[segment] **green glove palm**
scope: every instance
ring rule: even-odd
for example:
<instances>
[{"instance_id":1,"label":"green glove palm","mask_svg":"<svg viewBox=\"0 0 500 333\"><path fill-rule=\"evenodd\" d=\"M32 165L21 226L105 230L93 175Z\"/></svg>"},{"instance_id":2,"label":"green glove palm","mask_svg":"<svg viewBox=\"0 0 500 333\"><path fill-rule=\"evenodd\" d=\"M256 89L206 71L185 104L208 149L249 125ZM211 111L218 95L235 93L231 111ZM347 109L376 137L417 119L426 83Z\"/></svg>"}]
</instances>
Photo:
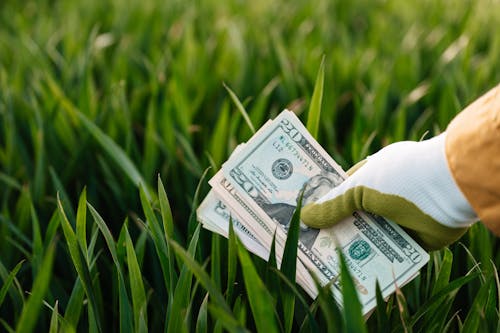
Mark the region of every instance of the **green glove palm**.
<instances>
[{"instance_id":1,"label":"green glove palm","mask_svg":"<svg viewBox=\"0 0 500 333\"><path fill-rule=\"evenodd\" d=\"M445 133L434 138L420 142L401 142L390 145L356 165L348 172L351 176L315 203L307 205L302 209L301 218L306 225L316 228L322 228L334 225L358 210L370 212L384 217L397 223L403 227L424 247L429 250L439 249L459 239L477 218L474 212L454 181L448 167L445 154Z\"/></svg>"}]
</instances>

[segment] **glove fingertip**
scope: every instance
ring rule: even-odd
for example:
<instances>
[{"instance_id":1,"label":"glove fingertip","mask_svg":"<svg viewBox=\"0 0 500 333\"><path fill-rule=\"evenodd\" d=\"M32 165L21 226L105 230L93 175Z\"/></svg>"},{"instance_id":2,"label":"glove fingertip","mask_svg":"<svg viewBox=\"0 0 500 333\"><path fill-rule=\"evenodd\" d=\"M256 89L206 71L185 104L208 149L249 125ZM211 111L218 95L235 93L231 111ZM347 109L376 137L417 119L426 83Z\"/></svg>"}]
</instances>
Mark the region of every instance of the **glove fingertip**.
<instances>
[{"instance_id":1,"label":"glove fingertip","mask_svg":"<svg viewBox=\"0 0 500 333\"><path fill-rule=\"evenodd\" d=\"M322 208L320 204L308 204L301 209L301 221L306 225L310 227L319 229L328 227L332 226L336 223L330 219L326 219Z\"/></svg>"}]
</instances>

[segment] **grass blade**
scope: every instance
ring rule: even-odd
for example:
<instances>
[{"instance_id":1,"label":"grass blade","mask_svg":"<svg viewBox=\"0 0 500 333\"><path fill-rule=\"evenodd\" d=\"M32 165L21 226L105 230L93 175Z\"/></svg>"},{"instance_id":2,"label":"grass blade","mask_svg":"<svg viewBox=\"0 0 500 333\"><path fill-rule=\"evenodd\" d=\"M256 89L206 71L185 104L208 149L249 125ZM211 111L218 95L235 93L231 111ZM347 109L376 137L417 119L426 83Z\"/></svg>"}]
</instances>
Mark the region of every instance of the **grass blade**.
<instances>
[{"instance_id":1,"label":"grass blade","mask_svg":"<svg viewBox=\"0 0 500 333\"><path fill-rule=\"evenodd\" d=\"M188 238L192 234L194 229L196 229L199 225L197 218L196 212L199 204L199 198L202 186L205 182L205 178L208 174L209 168L206 168L201 176L199 180L193 197L191 206L191 210L188 222Z\"/></svg>"},{"instance_id":2,"label":"grass blade","mask_svg":"<svg viewBox=\"0 0 500 333\"><path fill-rule=\"evenodd\" d=\"M230 315L230 314L220 307L214 304L208 304L208 308L213 317L218 319L215 327L214 332L222 332L221 326L217 326L217 323L221 323L229 332L249 332L245 328L241 326L241 325L234 316Z\"/></svg>"},{"instance_id":3,"label":"grass blade","mask_svg":"<svg viewBox=\"0 0 500 333\"><path fill-rule=\"evenodd\" d=\"M95 222L98 226L105 240L113 260L115 264L119 270L119 274L122 274L122 271L116 248L116 243L113 238L111 232L103 219L100 215L90 203L87 203L87 205Z\"/></svg>"},{"instance_id":4,"label":"grass blade","mask_svg":"<svg viewBox=\"0 0 500 333\"><path fill-rule=\"evenodd\" d=\"M288 231L283 254L283 259L281 265L280 270L291 283L295 283L296 277L297 252L300 229L300 208L302 204L302 192L297 203L297 207L293 215L290 223L290 227ZM285 332L291 332L292 328L295 308L295 295L289 288L285 288L285 285L280 285L281 297L283 305L284 325Z\"/></svg>"},{"instance_id":5,"label":"grass blade","mask_svg":"<svg viewBox=\"0 0 500 333\"><path fill-rule=\"evenodd\" d=\"M317 75L314 89L309 108L307 122L307 129L316 140L318 137L318 132L321 114L321 106L323 97L324 81L324 69L325 57L323 56Z\"/></svg>"},{"instance_id":6,"label":"grass blade","mask_svg":"<svg viewBox=\"0 0 500 333\"><path fill-rule=\"evenodd\" d=\"M48 247L42 263L42 269L34 281L30 296L24 306L18 321L16 332L23 333L32 332L37 320L40 311L43 304L43 299L49 287L51 277L55 251L55 242Z\"/></svg>"},{"instance_id":7,"label":"grass blade","mask_svg":"<svg viewBox=\"0 0 500 333\"><path fill-rule=\"evenodd\" d=\"M166 258L168 265L162 264L163 273L169 277L164 280L169 283L166 287L171 291L173 291L177 282L177 275L175 269L175 257L169 244L165 241L174 237L174 227L173 218L169 201L163 184L159 175L158 178L158 193L160 208L162 218L164 234L165 239L160 239L160 235L156 235L155 244L157 251L161 248L165 248L166 254Z\"/></svg>"},{"instance_id":8,"label":"grass blade","mask_svg":"<svg viewBox=\"0 0 500 333\"><path fill-rule=\"evenodd\" d=\"M210 268L212 279L220 290L221 288L221 244L220 246L221 239L218 234L212 233L211 252L211 261L210 259L211 266L211 270Z\"/></svg>"},{"instance_id":9,"label":"grass blade","mask_svg":"<svg viewBox=\"0 0 500 333\"><path fill-rule=\"evenodd\" d=\"M294 295L294 299L298 299L300 303L306 310L306 315L308 320L311 325L311 331L317 331L318 329L317 325L315 325L315 324L312 312L308 309L308 304L306 300L301 294L297 288L296 285L295 281L290 281L283 273L276 269L273 269L274 271L280 279L280 280L284 282L293 294ZM293 315L292 318L293 320Z\"/></svg>"},{"instance_id":10,"label":"grass blade","mask_svg":"<svg viewBox=\"0 0 500 333\"><path fill-rule=\"evenodd\" d=\"M76 331L77 326L80 319L81 313L84 303L85 292L82 285L80 278L77 276L76 280L75 280L71 294L66 306L66 310L62 322L65 331L72 332ZM88 258L92 257L99 230L95 224L91 235L92 236L88 251Z\"/></svg>"},{"instance_id":11,"label":"grass blade","mask_svg":"<svg viewBox=\"0 0 500 333\"><path fill-rule=\"evenodd\" d=\"M161 212L163 223L164 231L166 239L173 238L174 232L174 227L172 214L170 204L163 184L159 175L158 176L158 193Z\"/></svg>"},{"instance_id":12,"label":"grass blade","mask_svg":"<svg viewBox=\"0 0 500 333\"><path fill-rule=\"evenodd\" d=\"M57 300L54 306L50 322L49 333L58 333L58 318L59 314L58 311L58 302Z\"/></svg>"},{"instance_id":13,"label":"grass blade","mask_svg":"<svg viewBox=\"0 0 500 333\"><path fill-rule=\"evenodd\" d=\"M59 214L58 210L55 210L52 215L45 233L45 238L43 244L43 248L47 248L48 247L55 236L57 232L60 225L60 221Z\"/></svg>"},{"instance_id":14,"label":"grass blade","mask_svg":"<svg viewBox=\"0 0 500 333\"><path fill-rule=\"evenodd\" d=\"M124 278L119 276L118 280L119 300L120 327L120 332L126 333L133 332L134 327L133 326L133 313L131 308L129 299L126 288Z\"/></svg>"},{"instance_id":15,"label":"grass blade","mask_svg":"<svg viewBox=\"0 0 500 333\"><path fill-rule=\"evenodd\" d=\"M11 333L16 333L16 331L10 326L8 324L4 319L0 318L0 322L3 326L6 332Z\"/></svg>"},{"instance_id":16,"label":"grass blade","mask_svg":"<svg viewBox=\"0 0 500 333\"><path fill-rule=\"evenodd\" d=\"M461 277L454 280L449 283L438 292L427 300L418 310L412 317L409 325L414 326L416 322L420 320L426 313L434 311L436 306L440 306L438 302L441 298L445 296L450 299L453 299L460 288L464 285L472 281L480 276L480 273L472 273Z\"/></svg>"},{"instance_id":17,"label":"grass blade","mask_svg":"<svg viewBox=\"0 0 500 333\"><path fill-rule=\"evenodd\" d=\"M263 283L253 264L247 251L241 243L237 240L238 250L238 255L242 269L245 285L254 319L258 332L269 333L278 332L278 328L274 314L274 303L270 294Z\"/></svg>"},{"instance_id":18,"label":"grass blade","mask_svg":"<svg viewBox=\"0 0 500 333\"><path fill-rule=\"evenodd\" d=\"M84 188L81 193L79 199L76 218L76 236L83 252L87 257L87 249L86 228L86 218L87 210L86 212L87 207L86 205L87 201L87 197L86 188Z\"/></svg>"},{"instance_id":19,"label":"grass blade","mask_svg":"<svg viewBox=\"0 0 500 333\"><path fill-rule=\"evenodd\" d=\"M200 307L197 318L195 332L198 333L207 333L208 331L208 298L209 294L207 293L204 298Z\"/></svg>"},{"instance_id":20,"label":"grass blade","mask_svg":"<svg viewBox=\"0 0 500 333\"><path fill-rule=\"evenodd\" d=\"M128 231L126 222L123 226L125 234L127 258L130 278L130 288L132 296L132 301L135 324L135 332L141 332L139 324L143 321L147 329L147 300L141 273L134 248L133 244Z\"/></svg>"},{"instance_id":21,"label":"grass blade","mask_svg":"<svg viewBox=\"0 0 500 333\"><path fill-rule=\"evenodd\" d=\"M409 333L413 332L412 326L411 326L409 318L410 317L407 305L406 299L400 288L396 285L396 291L395 295L400 317L400 320L403 327L405 333Z\"/></svg>"},{"instance_id":22,"label":"grass blade","mask_svg":"<svg viewBox=\"0 0 500 333\"><path fill-rule=\"evenodd\" d=\"M320 309L326 321L327 328L328 332L340 332L344 331L344 328L342 314L336 300L334 298L331 289L331 284L336 283L339 276L337 276L324 286L322 286L316 276L313 274L311 275L315 282L318 291L318 295L316 300L314 304L319 304Z\"/></svg>"},{"instance_id":23,"label":"grass blade","mask_svg":"<svg viewBox=\"0 0 500 333\"><path fill-rule=\"evenodd\" d=\"M219 167L223 161L228 146L220 143L227 141L229 125L229 107L227 102L225 102L222 107L221 113L213 130L213 135L211 139L210 146L210 153L216 166Z\"/></svg>"},{"instance_id":24,"label":"grass blade","mask_svg":"<svg viewBox=\"0 0 500 333\"><path fill-rule=\"evenodd\" d=\"M382 293L378 281L376 281L376 297L377 303L376 308L377 324L378 332L384 332L387 328L389 324L389 320L386 309L386 304L382 295Z\"/></svg>"},{"instance_id":25,"label":"grass blade","mask_svg":"<svg viewBox=\"0 0 500 333\"><path fill-rule=\"evenodd\" d=\"M235 234L231 215L229 222L228 239L227 262L227 278L226 299L231 302L234 291L234 284L236 279L237 269L237 253L236 234Z\"/></svg>"},{"instance_id":26,"label":"grass blade","mask_svg":"<svg viewBox=\"0 0 500 333\"><path fill-rule=\"evenodd\" d=\"M33 257L32 258L33 276L36 276L41 267L41 262L42 258L39 257L43 255L44 251L40 227L40 223L35 209L32 203L30 206L32 225L32 253Z\"/></svg>"},{"instance_id":27,"label":"grass blade","mask_svg":"<svg viewBox=\"0 0 500 333\"><path fill-rule=\"evenodd\" d=\"M239 112L240 112L248 126L254 135L256 131L244 107L234 92L224 83L223 84L224 88L226 89L230 96L233 102L236 106Z\"/></svg>"},{"instance_id":28,"label":"grass blade","mask_svg":"<svg viewBox=\"0 0 500 333\"><path fill-rule=\"evenodd\" d=\"M247 311L247 307L245 302L244 304L242 296L243 295L239 295L234 303L233 308L233 312L235 316L242 325L246 325Z\"/></svg>"},{"instance_id":29,"label":"grass blade","mask_svg":"<svg viewBox=\"0 0 500 333\"><path fill-rule=\"evenodd\" d=\"M367 332L362 313L362 308L360 303L358 297L355 285L349 271L342 252L338 251L340 261L342 293L343 299L343 311L344 323L346 332L359 332L357 333Z\"/></svg>"},{"instance_id":30,"label":"grass blade","mask_svg":"<svg viewBox=\"0 0 500 333\"><path fill-rule=\"evenodd\" d=\"M236 320L233 315L221 292L220 291L203 268L203 267L196 262L191 254L180 246L178 243L173 240L170 240L173 248L177 255L181 258L184 263L185 267L191 271L196 277L199 283L209 292L210 296L217 306L222 312L226 317L231 318L231 322L235 322ZM186 287L181 284L181 278L179 281L179 288ZM240 331L244 328L239 327Z\"/></svg>"},{"instance_id":31,"label":"grass blade","mask_svg":"<svg viewBox=\"0 0 500 333\"><path fill-rule=\"evenodd\" d=\"M12 284L24 261L24 259L17 264L4 281L2 288L0 290L0 306L1 306L8 291Z\"/></svg>"},{"instance_id":32,"label":"grass blade","mask_svg":"<svg viewBox=\"0 0 500 333\"><path fill-rule=\"evenodd\" d=\"M145 187L139 186L141 204L145 215L148 228L150 230L157 254L159 258L160 265L162 269L165 286L169 292L173 292L171 288L174 284L171 278L174 278L174 272L172 271L173 261L173 257L169 255L169 252L165 236L172 232L173 233L172 217L171 216L170 208L166 194L160 191L160 195L162 198L160 202L164 221L164 229L163 231L155 214L148 198Z\"/></svg>"},{"instance_id":33,"label":"grass blade","mask_svg":"<svg viewBox=\"0 0 500 333\"><path fill-rule=\"evenodd\" d=\"M16 178L12 177L5 173L0 171L0 181L4 183L7 187L11 187L19 191L22 191L22 185L18 182Z\"/></svg>"},{"instance_id":34,"label":"grass blade","mask_svg":"<svg viewBox=\"0 0 500 333\"><path fill-rule=\"evenodd\" d=\"M79 277L76 278L69 300L67 304L63 322L66 323L64 328L75 330L78 325L79 320L81 315L81 310L82 310L85 293L83 286Z\"/></svg>"},{"instance_id":35,"label":"grass blade","mask_svg":"<svg viewBox=\"0 0 500 333\"><path fill-rule=\"evenodd\" d=\"M116 244L110 231L105 222L99 214L91 204L87 202L87 205L95 222L103 235L111 255L117 271L118 278L119 298L120 320L120 332L133 332L133 327L132 323L133 317L132 311L130 307L130 302L125 287L126 286L124 277L117 251Z\"/></svg>"},{"instance_id":36,"label":"grass blade","mask_svg":"<svg viewBox=\"0 0 500 333\"><path fill-rule=\"evenodd\" d=\"M74 223L75 219L75 214L73 208L70 204L70 200L68 195L64 187L55 170L51 167L49 169L54 187L57 191L58 196L59 198L60 196L62 205L66 214L71 222ZM50 241L51 239L47 240Z\"/></svg>"},{"instance_id":37,"label":"grass blade","mask_svg":"<svg viewBox=\"0 0 500 333\"><path fill-rule=\"evenodd\" d=\"M73 264L81 281L90 303L90 311L93 311L95 318L95 324L97 325L99 332L101 326L98 317L98 310L96 300L92 286L92 281L89 268L85 257L82 253L75 234L66 216L61 202L58 197L59 216L60 215L61 224L63 231Z\"/></svg>"},{"instance_id":38,"label":"grass blade","mask_svg":"<svg viewBox=\"0 0 500 333\"><path fill-rule=\"evenodd\" d=\"M434 295L438 292L445 286L449 283L449 277L450 279L453 257L452 252L447 248L444 249L444 254L439 271L436 282L432 290L432 295Z\"/></svg>"},{"instance_id":39,"label":"grass blade","mask_svg":"<svg viewBox=\"0 0 500 333\"><path fill-rule=\"evenodd\" d=\"M279 279L274 272L278 270L278 266L276 256L276 233L274 233L273 238L271 244L271 248L269 253L269 257L266 265L266 269L264 278L264 282L271 294L272 298L275 302L279 299L280 288Z\"/></svg>"},{"instance_id":40,"label":"grass blade","mask_svg":"<svg viewBox=\"0 0 500 333\"><path fill-rule=\"evenodd\" d=\"M191 239L186 255L190 256L191 261L182 260L183 264L179 278L174 291L173 292L172 302L170 305L169 319L168 324L167 331L181 331L179 330L187 331L186 327L182 326L183 314L186 314L185 309L189 308L190 299L190 295L192 287L192 274L195 273L189 264L196 263L194 260L194 256L198 243L200 231L200 225L198 225ZM218 290L216 286L212 287L217 290ZM174 249L177 254L180 253ZM168 241L173 243L173 240ZM199 282L203 285L202 281Z\"/></svg>"},{"instance_id":41,"label":"grass blade","mask_svg":"<svg viewBox=\"0 0 500 333\"><path fill-rule=\"evenodd\" d=\"M198 160L197 154L195 152L189 139L183 134L177 131L175 137L176 137L179 148L181 148L184 153L180 159L182 164L185 169L191 171L195 177L200 177L202 173L202 168Z\"/></svg>"},{"instance_id":42,"label":"grass blade","mask_svg":"<svg viewBox=\"0 0 500 333\"><path fill-rule=\"evenodd\" d=\"M85 128L100 145L107 154L124 173L138 188L140 184L147 184L138 170L132 161L121 147L117 144L96 125L83 114L76 110L76 115ZM145 189L148 199L152 199L152 191L148 189Z\"/></svg>"},{"instance_id":43,"label":"grass blade","mask_svg":"<svg viewBox=\"0 0 500 333\"><path fill-rule=\"evenodd\" d=\"M482 285L477 294L468 313L466 318L463 324L462 331L465 332L475 332L484 331L484 329L480 329L482 325L481 325L484 318L484 313L485 307L488 303L488 298L490 293L490 289L494 286L493 278L488 278Z\"/></svg>"}]
</instances>

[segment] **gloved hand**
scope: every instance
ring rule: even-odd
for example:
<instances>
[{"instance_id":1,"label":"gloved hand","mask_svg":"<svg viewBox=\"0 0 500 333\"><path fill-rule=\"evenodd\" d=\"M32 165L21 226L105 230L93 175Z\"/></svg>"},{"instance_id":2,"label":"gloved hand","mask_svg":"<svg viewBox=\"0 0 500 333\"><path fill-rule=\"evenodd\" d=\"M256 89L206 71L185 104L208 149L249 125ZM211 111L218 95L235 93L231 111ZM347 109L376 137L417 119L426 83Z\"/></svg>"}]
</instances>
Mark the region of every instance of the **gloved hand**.
<instances>
[{"instance_id":1,"label":"gloved hand","mask_svg":"<svg viewBox=\"0 0 500 333\"><path fill-rule=\"evenodd\" d=\"M455 241L463 235L469 226L478 219L475 213L456 184L449 170L445 152L446 132L429 140L418 142L403 141L392 144L357 164L347 173L352 175L316 202L302 207L301 218L306 225L316 228L324 228L334 225L358 210L370 212L384 217L397 223L404 228L427 250L438 249Z\"/></svg>"}]
</instances>

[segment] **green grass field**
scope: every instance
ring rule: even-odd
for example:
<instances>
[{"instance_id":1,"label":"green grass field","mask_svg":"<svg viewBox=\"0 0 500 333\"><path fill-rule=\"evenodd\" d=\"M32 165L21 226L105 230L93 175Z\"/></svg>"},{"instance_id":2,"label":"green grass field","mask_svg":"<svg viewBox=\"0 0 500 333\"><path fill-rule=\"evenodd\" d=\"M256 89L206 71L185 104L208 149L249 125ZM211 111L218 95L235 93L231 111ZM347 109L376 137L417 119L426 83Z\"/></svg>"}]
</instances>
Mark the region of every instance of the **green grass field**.
<instances>
[{"instance_id":1,"label":"green grass field","mask_svg":"<svg viewBox=\"0 0 500 333\"><path fill-rule=\"evenodd\" d=\"M238 96L256 129L286 107L293 109L305 124L319 67L324 56L324 86L317 140L346 169L367 155L396 140L416 140L439 133L462 108L500 81L500 2L492 0L460 1L442 0L262 1L163 1L22 1L4 0L0 2L0 331L17 332L219 332L223 331L302 332L500 332L499 293L500 242L480 224L475 224L460 241L441 251L432 252L430 261L417 278L379 306L366 322L361 318L348 275L342 276L348 305L342 311L325 292L314 302L293 281L293 274L248 254L233 237L228 240L199 228L194 211L209 188L207 182L237 144L248 139L252 132L223 84Z\"/></svg>"}]
</instances>

